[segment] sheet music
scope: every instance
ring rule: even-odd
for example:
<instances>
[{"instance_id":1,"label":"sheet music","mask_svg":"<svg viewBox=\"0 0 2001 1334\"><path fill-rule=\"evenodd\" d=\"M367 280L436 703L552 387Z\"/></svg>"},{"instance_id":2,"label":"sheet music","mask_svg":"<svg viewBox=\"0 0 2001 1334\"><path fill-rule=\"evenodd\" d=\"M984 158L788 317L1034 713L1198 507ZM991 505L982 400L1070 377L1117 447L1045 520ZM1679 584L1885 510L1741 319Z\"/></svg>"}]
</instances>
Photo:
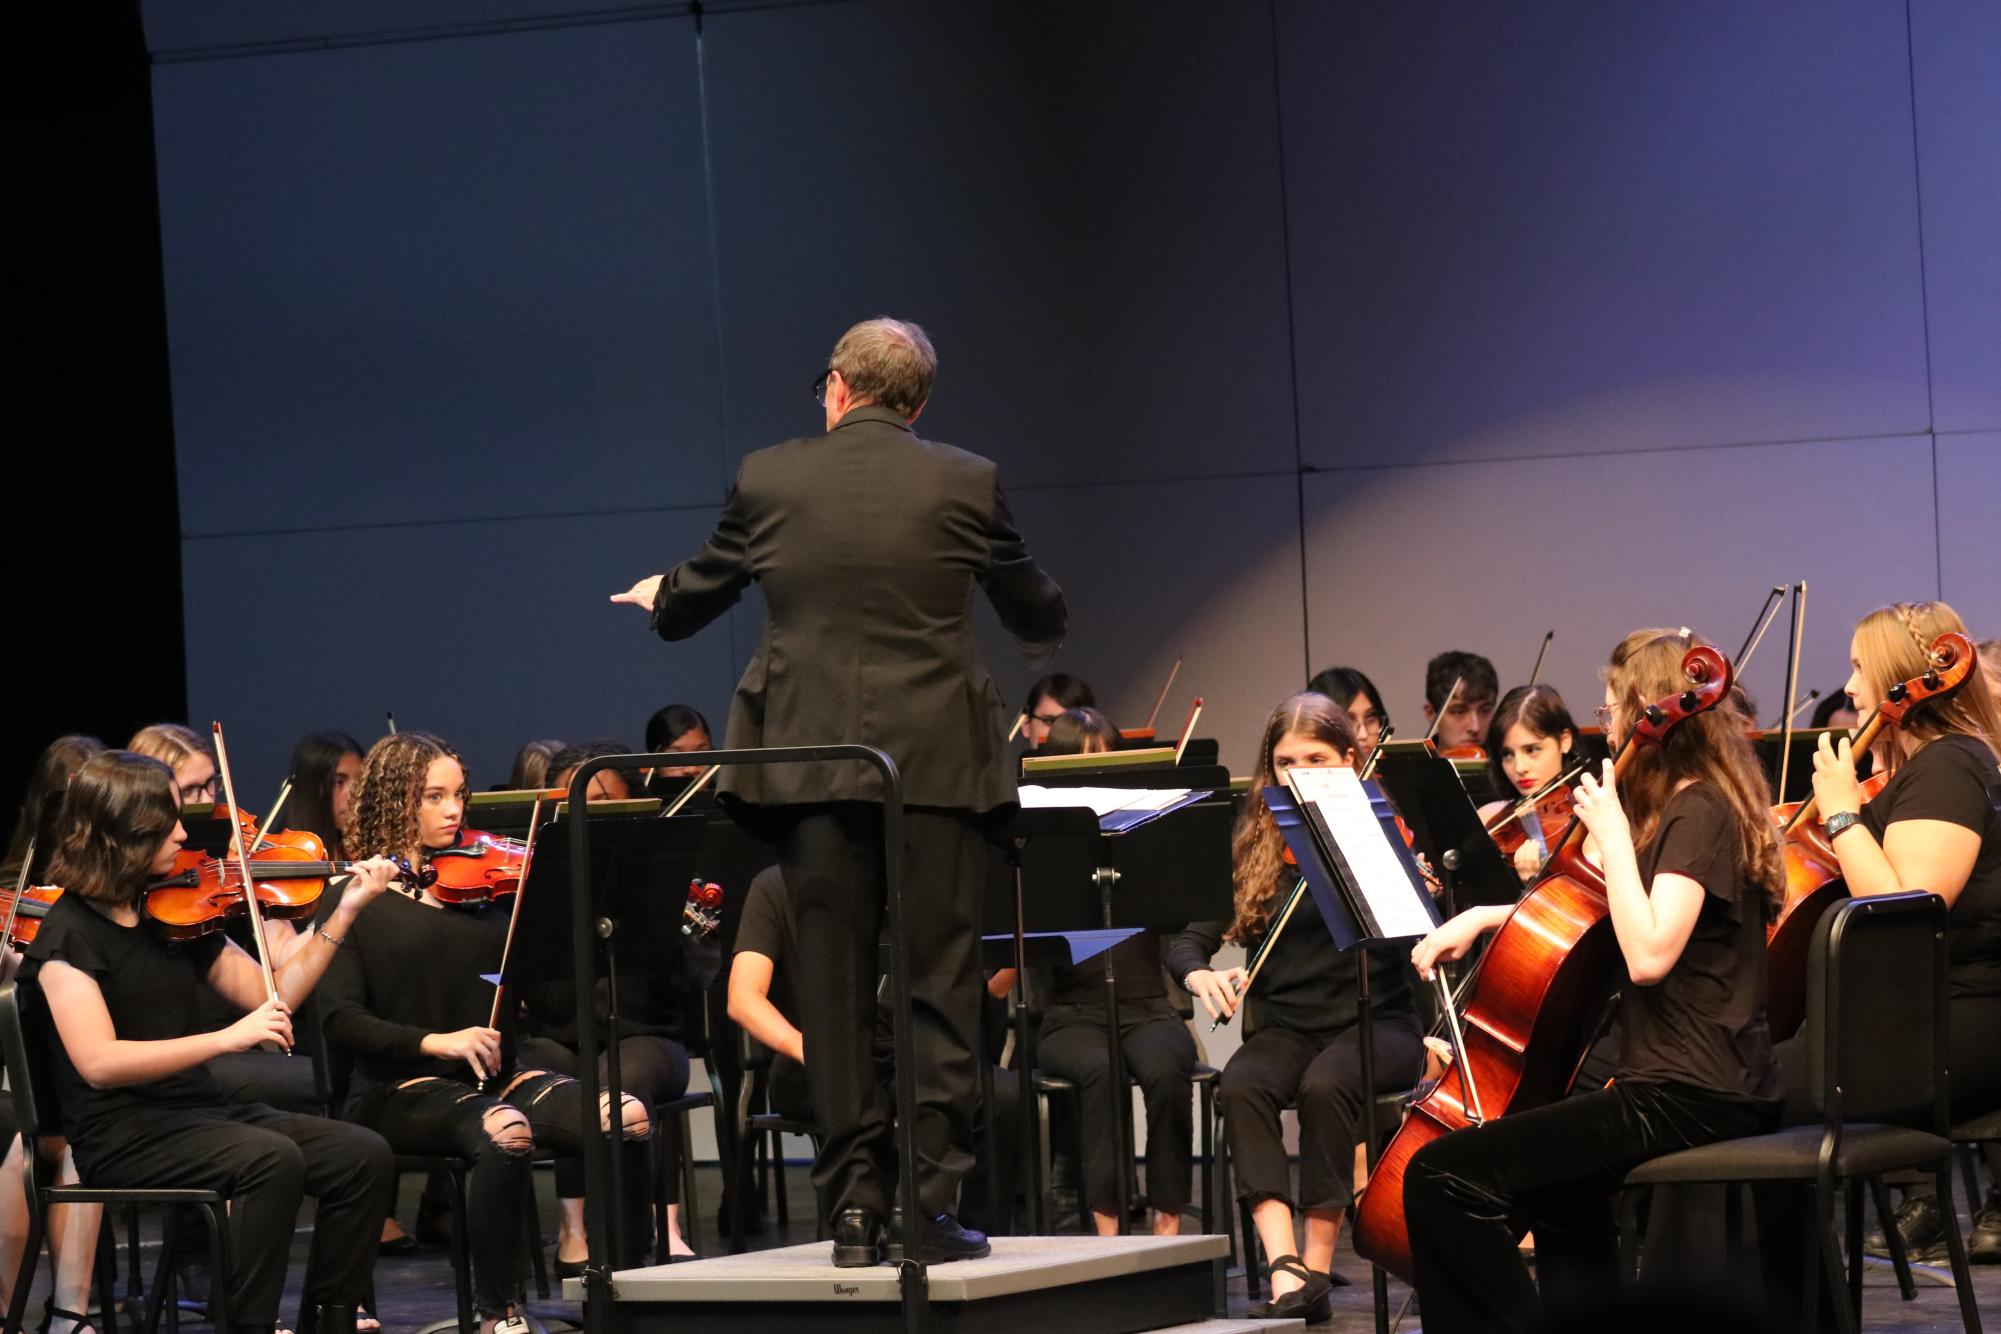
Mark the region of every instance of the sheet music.
<instances>
[{"instance_id":1,"label":"sheet music","mask_svg":"<svg viewBox=\"0 0 2001 1334\"><path fill-rule=\"evenodd\" d=\"M1413 886L1405 866L1388 843L1388 836L1353 768L1295 768L1287 775L1298 800L1312 805L1334 837L1356 880L1355 890L1363 896L1384 940L1428 935L1434 925L1424 906L1424 889Z\"/></svg>"},{"instance_id":2,"label":"sheet music","mask_svg":"<svg viewBox=\"0 0 2001 1334\"><path fill-rule=\"evenodd\" d=\"M1165 810L1189 797L1193 789L1138 789L1103 787L1045 787L1037 785L1022 785L1019 790L1020 805L1027 809L1066 807L1089 807L1100 820L1116 812L1148 812Z\"/></svg>"}]
</instances>

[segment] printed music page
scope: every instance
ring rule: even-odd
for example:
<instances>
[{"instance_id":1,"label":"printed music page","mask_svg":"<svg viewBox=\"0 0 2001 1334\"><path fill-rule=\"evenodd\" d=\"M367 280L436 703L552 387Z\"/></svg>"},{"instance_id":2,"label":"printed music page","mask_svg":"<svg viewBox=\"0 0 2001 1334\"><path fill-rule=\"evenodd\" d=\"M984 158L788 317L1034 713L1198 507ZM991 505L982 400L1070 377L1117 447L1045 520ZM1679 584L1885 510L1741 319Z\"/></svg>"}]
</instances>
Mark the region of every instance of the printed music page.
<instances>
[{"instance_id":1,"label":"printed music page","mask_svg":"<svg viewBox=\"0 0 2001 1334\"><path fill-rule=\"evenodd\" d=\"M1310 804L1333 837L1377 928L1376 933L1382 940L1420 937L1434 929L1423 888L1413 884L1407 869L1388 842L1387 833L1354 769L1344 768L1295 768L1286 776L1300 802Z\"/></svg>"}]
</instances>

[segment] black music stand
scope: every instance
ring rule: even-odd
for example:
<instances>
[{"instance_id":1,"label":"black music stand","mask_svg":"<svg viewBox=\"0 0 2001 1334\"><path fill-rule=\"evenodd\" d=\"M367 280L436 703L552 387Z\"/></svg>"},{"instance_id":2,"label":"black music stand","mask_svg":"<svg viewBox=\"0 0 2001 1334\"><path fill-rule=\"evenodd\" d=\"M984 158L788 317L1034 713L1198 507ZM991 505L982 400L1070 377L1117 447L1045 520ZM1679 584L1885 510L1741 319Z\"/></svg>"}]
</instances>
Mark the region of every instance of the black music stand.
<instances>
[{"instance_id":1,"label":"black music stand","mask_svg":"<svg viewBox=\"0 0 2001 1334\"><path fill-rule=\"evenodd\" d=\"M1164 809L1112 811L1102 817L1086 806L1048 806L1020 809L1004 832L1013 847L1013 892L988 896L986 930L1012 939L1018 967L1028 961L1027 941L1043 933L1080 934L1147 928L1176 931L1192 921L1228 915L1231 879L1229 833L1233 816L1225 769L1182 765L1068 770L1035 775L1037 787L1189 788L1188 795ZM1123 1090L1127 1083L1119 1033L1116 965L1107 940L1102 948L1111 1087ZM1031 1089L1036 1057L1025 1006L1017 1007L1016 1047L1024 1089ZM1131 1155L1130 1113L1114 1118L1114 1155L1121 1164ZM1024 1161L1040 1160L1036 1118L1023 1117ZM1120 1234L1128 1228L1131 1202L1128 1175L1118 1172ZM1030 1202L1033 1224L1039 1232L1044 1225L1040 1195Z\"/></svg>"},{"instance_id":2,"label":"black music stand","mask_svg":"<svg viewBox=\"0 0 2001 1334\"><path fill-rule=\"evenodd\" d=\"M1375 769L1376 780L1395 801L1414 838L1417 850L1423 854L1445 882L1447 916L1473 904L1512 904L1520 898L1521 880L1483 827L1477 811L1453 763L1421 744L1385 746Z\"/></svg>"},{"instance_id":3,"label":"black music stand","mask_svg":"<svg viewBox=\"0 0 2001 1334\"><path fill-rule=\"evenodd\" d=\"M1372 779L1362 785L1372 804L1376 826L1404 874L1401 879L1370 880L1358 868L1382 863L1362 861L1359 849L1344 845L1343 836L1311 803L1298 800L1290 787L1276 786L1264 789L1266 801L1338 948L1343 951L1418 938L1406 930L1390 935L1380 908L1396 899L1404 909L1418 908L1432 927L1442 921L1413 855L1395 826L1395 814ZM1357 968L1357 1014L1366 1164L1372 1172L1379 1152L1372 1033L1372 1006L1367 959L1361 959ZM1372 1264L1373 1306L1377 1333L1388 1334L1387 1276L1380 1266ZM1455 1020L1452 1039L1456 1053L1459 1045Z\"/></svg>"},{"instance_id":4,"label":"black music stand","mask_svg":"<svg viewBox=\"0 0 2001 1334\"><path fill-rule=\"evenodd\" d=\"M623 1090L618 1041L618 945L628 941L645 959L680 950L685 888L697 865L708 822L702 815L660 819L655 810L608 810L603 803L585 808L590 826L588 912L609 987L605 1039L607 1106L620 1107ZM567 807L561 817L547 820L536 837L535 854L523 884L519 919L501 983L504 996L519 996L525 986L570 975L576 957L574 896L578 891L570 849L574 819ZM611 1154L609 1254L620 1255L624 1192L634 1187L625 1180ZM575 974L578 1006L594 1005L594 979ZM594 1047L580 1050L581 1063L595 1067ZM543 806L553 816L555 802Z\"/></svg>"}]
</instances>

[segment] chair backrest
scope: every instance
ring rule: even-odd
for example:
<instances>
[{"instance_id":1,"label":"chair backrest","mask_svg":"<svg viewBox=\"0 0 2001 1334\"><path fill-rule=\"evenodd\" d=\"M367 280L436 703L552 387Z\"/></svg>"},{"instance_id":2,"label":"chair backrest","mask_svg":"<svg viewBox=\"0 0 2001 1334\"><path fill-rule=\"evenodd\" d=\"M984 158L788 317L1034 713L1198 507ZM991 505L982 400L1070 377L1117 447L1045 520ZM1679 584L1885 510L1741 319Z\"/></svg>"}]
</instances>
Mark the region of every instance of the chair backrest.
<instances>
[{"instance_id":1,"label":"chair backrest","mask_svg":"<svg viewBox=\"0 0 2001 1334\"><path fill-rule=\"evenodd\" d=\"M1944 902L1934 894L1919 892L1846 899L1828 911L1818 924L1810 953L1806 1020L1807 1092L1828 1122L1884 1122L1946 1134L1947 954Z\"/></svg>"},{"instance_id":2,"label":"chair backrest","mask_svg":"<svg viewBox=\"0 0 2001 1334\"><path fill-rule=\"evenodd\" d=\"M50 1065L45 1022L23 1016L24 1004L41 1013L36 1017L45 1018L38 991L30 987L25 994L19 985L11 981L0 988L0 1053L4 1053L5 1068L20 1132L31 1145L38 1136L59 1132L61 1115L53 1103L54 1082Z\"/></svg>"}]
</instances>

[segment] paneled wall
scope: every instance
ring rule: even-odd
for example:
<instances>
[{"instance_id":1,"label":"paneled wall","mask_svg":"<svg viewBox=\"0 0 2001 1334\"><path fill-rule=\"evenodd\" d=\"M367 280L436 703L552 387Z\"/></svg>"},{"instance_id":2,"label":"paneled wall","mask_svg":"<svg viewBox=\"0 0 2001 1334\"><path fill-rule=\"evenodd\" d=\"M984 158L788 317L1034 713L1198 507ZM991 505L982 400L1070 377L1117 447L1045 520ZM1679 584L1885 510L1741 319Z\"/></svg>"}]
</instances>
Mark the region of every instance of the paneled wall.
<instances>
[{"instance_id":1,"label":"paneled wall","mask_svg":"<svg viewBox=\"0 0 2001 1334\"><path fill-rule=\"evenodd\" d=\"M1661 5L969 0L631 6L611 18L559 0L269 4L148 4L184 532L191 712L226 718L251 790L274 786L297 733L334 724L372 738L384 710L458 740L485 786L527 736L625 736L674 698L719 714L757 628L754 601L694 642L665 647L605 595L695 549L745 451L819 426L807 388L845 324L886 311L926 323L944 359L924 431L998 458L1027 538L1069 592L1076 627L1057 665L1092 678L1121 722L1142 717L1176 655L1188 658L1163 718L1177 720L1197 693L1232 765L1246 766L1263 713L1316 667L1346 661L1371 672L1401 725L1417 726L1424 658L1447 646L1489 653L1507 684L1525 677L1543 631L1557 631L1545 675L1589 705L1605 648L1634 624L1691 623L1733 649L1770 584L1809 581L1806 685L1836 686L1853 617L1890 598L1947 596L1986 634L2001 633L2001 371L2001 11L1983 0ZM1775 715L1783 654L1768 645L1748 682ZM1010 695L1030 678L994 633L989 658Z\"/></svg>"}]
</instances>

